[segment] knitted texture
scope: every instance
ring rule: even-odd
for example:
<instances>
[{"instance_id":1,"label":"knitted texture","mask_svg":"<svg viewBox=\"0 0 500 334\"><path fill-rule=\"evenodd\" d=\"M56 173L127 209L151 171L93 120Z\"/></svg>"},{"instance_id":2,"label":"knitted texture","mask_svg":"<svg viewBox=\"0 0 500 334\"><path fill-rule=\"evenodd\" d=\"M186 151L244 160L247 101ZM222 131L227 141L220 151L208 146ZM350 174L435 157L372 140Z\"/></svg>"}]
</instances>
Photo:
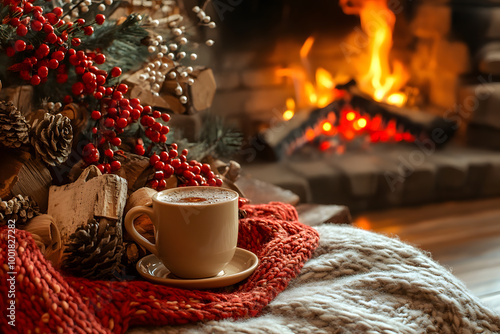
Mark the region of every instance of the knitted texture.
<instances>
[{"instance_id":1,"label":"knitted texture","mask_svg":"<svg viewBox=\"0 0 500 334\"><path fill-rule=\"evenodd\" d=\"M259 317L249 319L213 321L195 325L171 326L153 328L136 328L129 330L128 334L195 333L316 333L392 333L397 334L436 333L462 334L481 333L500 333L500 317L485 306L469 292L462 282L420 250L392 238L347 226L323 225L317 227L320 237L320 244L297 278L293 280L285 290L265 308Z\"/></svg>"},{"instance_id":2,"label":"knitted texture","mask_svg":"<svg viewBox=\"0 0 500 334\"><path fill-rule=\"evenodd\" d=\"M51 266L41 255L29 233L15 229L15 242L11 242L14 231L6 227L0 228L0 295L0 307L5 311L12 301L7 297L13 286L7 281L11 276L10 272L15 272L15 327L9 326L5 312L0 321L0 333L124 333L130 325L174 325L228 318L238 319L258 315L267 304L286 288L291 279L296 277L319 243L319 236L316 230L299 223L296 211L292 206L280 203L271 203L267 205L246 205L247 218L240 220L238 246L253 252L258 256L260 262L256 270L248 279L233 287L215 290L187 290L155 284L145 281L112 282L108 281L95 281L79 278L65 277ZM8 251L8 244L15 244L15 268L8 268L12 260Z\"/></svg>"}]
</instances>

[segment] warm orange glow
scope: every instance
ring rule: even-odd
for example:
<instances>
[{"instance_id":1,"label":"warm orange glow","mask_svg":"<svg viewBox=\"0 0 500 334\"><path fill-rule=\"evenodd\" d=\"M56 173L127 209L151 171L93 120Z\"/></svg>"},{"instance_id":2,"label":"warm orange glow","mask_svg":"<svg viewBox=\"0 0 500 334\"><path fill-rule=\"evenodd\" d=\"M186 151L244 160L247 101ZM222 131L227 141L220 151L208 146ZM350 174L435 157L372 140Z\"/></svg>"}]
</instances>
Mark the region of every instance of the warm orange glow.
<instances>
[{"instance_id":1,"label":"warm orange glow","mask_svg":"<svg viewBox=\"0 0 500 334\"><path fill-rule=\"evenodd\" d=\"M322 130L325 132L329 132L331 131L333 127L331 123L327 121L323 122L322 126Z\"/></svg>"},{"instance_id":2,"label":"warm orange glow","mask_svg":"<svg viewBox=\"0 0 500 334\"><path fill-rule=\"evenodd\" d=\"M287 121L293 118L294 114L295 114L293 110L287 110L283 113L282 118L283 116L283 120Z\"/></svg>"},{"instance_id":3,"label":"warm orange glow","mask_svg":"<svg viewBox=\"0 0 500 334\"><path fill-rule=\"evenodd\" d=\"M286 111L284 112L282 116L283 120L287 121L294 117L295 113L295 100L292 98L287 98L286 103Z\"/></svg>"},{"instance_id":4,"label":"warm orange glow","mask_svg":"<svg viewBox=\"0 0 500 334\"><path fill-rule=\"evenodd\" d=\"M315 106L316 106L317 101L318 99L315 88L311 82L306 82L304 87L306 95L308 98L310 105Z\"/></svg>"},{"instance_id":5,"label":"warm orange glow","mask_svg":"<svg viewBox=\"0 0 500 334\"><path fill-rule=\"evenodd\" d=\"M354 221L354 226L355 226L362 229L366 230L370 230L372 225L369 220L365 217L360 217Z\"/></svg>"},{"instance_id":6,"label":"warm orange glow","mask_svg":"<svg viewBox=\"0 0 500 334\"><path fill-rule=\"evenodd\" d=\"M359 14L363 31L367 34L369 41L368 53L369 53L368 67L364 75L358 80L361 89L367 93L372 95L376 101L384 101L391 104L402 106L406 100L403 93L398 93L398 98L388 98L392 92L399 90L407 80L407 76L401 64L397 62L389 63L389 56L392 45L392 32L394 27L395 17L394 13L387 7L386 1L363 1L359 10Z\"/></svg>"},{"instance_id":7,"label":"warm orange glow","mask_svg":"<svg viewBox=\"0 0 500 334\"><path fill-rule=\"evenodd\" d=\"M300 50L300 57L303 59L307 58L308 55L314 43L315 38L311 36L307 38L307 39L302 46Z\"/></svg>"},{"instance_id":8,"label":"warm orange glow","mask_svg":"<svg viewBox=\"0 0 500 334\"><path fill-rule=\"evenodd\" d=\"M356 123L360 129L361 129L365 128L367 123L366 118L360 118Z\"/></svg>"},{"instance_id":9,"label":"warm orange glow","mask_svg":"<svg viewBox=\"0 0 500 334\"><path fill-rule=\"evenodd\" d=\"M346 119L349 121L353 121L356 117L356 113L351 111L352 112L348 112L346 115Z\"/></svg>"},{"instance_id":10,"label":"warm orange glow","mask_svg":"<svg viewBox=\"0 0 500 334\"><path fill-rule=\"evenodd\" d=\"M401 107L402 106L406 103L407 99L407 98L406 94L402 93L398 92L400 93L394 93L388 96L386 102L389 104Z\"/></svg>"},{"instance_id":11,"label":"warm orange glow","mask_svg":"<svg viewBox=\"0 0 500 334\"><path fill-rule=\"evenodd\" d=\"M315 131L313 129L309 128L308 130L307 128L305 135L307 140L310 141L314 140L316 136Z\"/></svg>"}]
</instances>

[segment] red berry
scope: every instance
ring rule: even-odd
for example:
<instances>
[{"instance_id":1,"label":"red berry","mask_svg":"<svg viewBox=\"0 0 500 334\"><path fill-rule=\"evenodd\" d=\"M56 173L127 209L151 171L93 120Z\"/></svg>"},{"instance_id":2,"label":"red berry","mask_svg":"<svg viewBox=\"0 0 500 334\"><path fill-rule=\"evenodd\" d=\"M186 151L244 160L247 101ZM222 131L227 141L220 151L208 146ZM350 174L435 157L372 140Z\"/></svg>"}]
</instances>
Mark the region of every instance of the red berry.
<instances>
[{"instance_id":1,"label":"red berry","mask_svg":"<svg viewBox=\"0 0 500 334\"><path fill-rule=\"evenodd\" d=\"M28 28L23 24L19 24L16 30L17 35L22 37L26 35L28 31Z\"/></svg>"},{"instance_id":2,"label":"red berry","mask_svg":"<svg viewBox=\"0 0 500 334\"><path fill-rule=\"evenodd\" d=\"M160 142L160 133L156 131L154 131L149 138L154 142L156 142L154 143Z\"/></svg>"},{"instance_id":3,"label":"red berry","mask_svg":"<svg viewBox=\"0 0 500 334\"><path fill-rule=\"evenodd\" d=\"M157 188L159 184L159 181L154 179L150 181L150 187L154 189L158 189Z\"/></svg>"},{"instance_id":4,"label":"red berry","mask_svg":"<svg viewBox=\"0 0 500 334\"><path fill-rule=\"evenodd\" d=\"M161 113L160 111L156 110L154 110L152 116L155 118L160 118L162 114Z\"/></svg>"},{"instance_id":5,"label":"red berry","mask_svg":"<svg viewBox=\"0 0 500 334\"><path fill-rule=\"evenodd\" d=\"M159 142L164 143L168 140L167 139L166 135L162 134L160 136Z\"/></svg>"},{"instance_id":6,"label":"red berry","mask_svg":"<svg viewBox=\"0 0 500 334\"><path fill-rule=\"evenodd\" d=\"M13 18L11 18L10 22L8 23L14 27L17 27L20 23L20 22L19 18L15 17Z\"/></svg>"},{"instance_id":7,"label":"red berry","mask_svg":"<svg viewBox=\"0 0 500 334\"><path fill-rule=\"evenodd\" d=\"M97 134L98 131L97 127L93 127L92 129L92 133L95 134Z\"/></svg>"},{"instance_id":8,"label":"red berry","mask_svg":"<svg viewBox=\"0 0 500 334\"><path fill-rule=\"evenodd\" d=\"M112 117L118 116L117 115L117 109L112 107L110 108L108 108L108 115Z\"/></svg>"},{"instance_id":9,"label":"red berry","mask_svg":"<svg viewBox=\"0 0 500 334\"><path fill-rule=\"evenodd\" d=\"M84 88L84 84L80 82L75 82L72 87L72 91L73 95L79 95L83 93Z\"/></svg>"},{"instance_id":10,"label":"red berry","mask_svg":"<svg viewBox=\"0 0 500 334\"><path fill-rule=\"evenodd\" d=\"M106 118L104 122L104 126L110 128L114 126L115 124L115 123L114 119L110 118Z\"/></svg>"},{"instance_id":11,"label":"red berry","mask_svg":"<svg viewBox=\"0 0 500 334\"><path fill-rule=\"evenodd\" d=\"M168 152L164 151L163 151L161 152L160 153L160 160L164 162L168 161L169 157L169 156Z\"/></svg>"},{"instance_id":12,"label":"red berry","mask_svg":"<svg viewBox=\"0 0 500 334\"><path fill-rule=\"evenodd\" d=\"M149 127L153 126L156 122L153 117L149 116L145 116L146 120L146 122L145 120L147 126Z\"/></svg>"},{"instance_id":13,"label":"red berry","mask_svg":"<svg viewBox=\"0 0 500 334\"><path fill-rule=\"evenodd\" d=\"M37 20L32 20L31 23L31 28L35 31L41 31L43 28L43 23Z\"/></svg>"},{"instance_id":14,"label":"red berry","mask_svg":"<svg viewBox=\"0 0 500 334\"><path fill-rule=\"evenodd\" d=\"M132 105L135 109L139 104L140 106L140 99L136 98L132 98L131 100L130 98L130 105Z\"/></svg>"},{"instance_id":15,"label":"red berry","mask_svg":"<svg viewBox=\"0 0 500 334\"><path fill-rule=\"evenodd\" d=\"M121 163L119 161L115 160L113 161L112 161L110 165L111 165L111 171L116 171L120 169L121 167Z\"/></svg>"},{"instance_id":16,"label":"red berry","mask_svg":"<svg viewBox=\"0 0 500 334\"><path fill-rule=\"evenodd\" d=\"M75 69L75 73L77 73L79 75L83 75L85 72L86 71L84 67L82 66L76 66Z\"/></svg>"},{"instance_id":17,"label":"red berry","mask_svg":"<svg viewBox=\"0 0 500 334\"><path fill-rule=\"evenodd\" d=\"M223 182L222 179L218 178L216 180L216 186L218 186L218 187L222 186Z\"/></svg>"},{"instance_id":18,"label":"red berry","mask_svg":"<svg viewBox=\"0 0 500 334\"><path fill-rule=\"evenodd\" d=\"M45 23L43 26L43 31L48 34L53 33L54 31L54 29L52 25L50 24Z\"/></svg>"},{"instance_id":19,"label":"red berry","mask_svg":"<svg viewBox=\"0 0 500 334\"><path fill-rule=\"evenodd\" d=\"M106 77L102 75L96 75L96 83L100 86L102 86L106 81Z\"/></svg>"},{"instance_id":20,"label":"red berry","mask_svg":"<svg viewBox=\"0 0 500 334\"><path fill-rule=\"evenodd\" d=\"M133 120L137 120L139 119L141 114L139 110L137 109L132 109L132 112L131 110L130 115Z\"/></svg>"},{"instance_id":21,"label":"red berry","mask_svg":"<svg viewBox=\"0 0 500 334\"><path fill-rule=\"evenodd\" d=\"M173 175L175 171L173 166L169 164L166 164L163 170L164 172L165 178L168 178Z\"/></svg>"},{"instance_id":22,"label":"red berry","mask_svg":"<svg viewBox=\"0 0 500 334\"><path fill-rule=\"evenodd\" d=\"M160 129L161 134L168 134L170 130L168 126L162 126L161 131Z\"/></svg>"},{"instance_id":23,"label":"red berry","mask_svg":"<svg viewBox=\"0 0 500 334\"><path fill-rule=\"evenodd\" d=\"M71 44L74 46L79 46L81 43L81 39L79 38L74 37L73 39L72 37Z\"/></svg>"},{"instance_id":24,"label":"red berry","mask_svg":"<svg viewBox=\"0 0 500 334\"><path fill-rule=\"evenodd\" d=\"M105 20L105 16L102 14L97 14L95 17L95 21L98 25L102 25L103 24Z\"/></svg>"},{"instance_id":25,"label":"red berry","mask_svg":"<svg viewBox=\"0 0 500 334\"><path fill-rule=\"evenodd\" d=\"M70 55L69 60L70 64L74 66L78 66L80 63L81 62L76 55Z\"/></svg>"},{"instance_id":26,"label":"red berry","mask_svg":"<svg viewBox=\"0 0 500 334\"><path fill-rule=\"evenodd\" d=\"M116 89L124 94L127 93L128 89L128 86L126 84L122 83L118 85Z\"/></svg>"},{"instance_id":27,"label":"red berry","mask_svg":"<svg viewBox=\"0 0 500 334\"><path fill-rule=\"evenodd\" d=\"M82 18L80 18L76 20L75 23L81 26L85 24L85 20Z\"/></svg>"},{"instance_id":28,"label":"red berry","mask_svg":"<svg viewBox=\"0 0 500 334\"><path fill-rule=\"evenodd\" d=\"M96 92L94 95L94 97L98 100L102 99L103 98L103 94L100 92Z\"/></svg>"},{"instance_id":29,"label":"red berry","mask_svg":"<svg viewBox=\"0 0 500 334\"><path fill-rule=\"evenodd\" d=\"M122 99L123 98L123 94L122 93L118 91L114 91L112 94L112 98L113 100L117 100L117 101Z\"/></svg>"},{"instance_id":30,"label":"red berry","mask_svg":"<svg viewBox=\"0 0 500 334\"><path fill-rule=\"evenodd\" d=\"M39 85L41 81L41 79L39 75L33 75L30 81L30 83L34 86Z\"/></svg>"},{"instance_id":31,"label":"red berry","mask_svg":"<svg viewBox=\"0 0 500 334\"><path fill-rule=\"evenodd\" d=\"M188 155L188 150L187 149L183 149L181 153L181 155L186 156Z\"/></svg>"},{"instance_id":32,"label":"red berry","mask_svg":"<svg viewBox=\"0 0 500 334\"><path fill-rule=\"evenodd\" d=\"M40 77L43 78L47 77L48 73L49 72L48 67L44 66L41 66L39 67L37 72Z\"/></svg>"},{"instance_id":33,"label":"red berry","mask_svg":"<svg viewBox=\"0 0 500 334\"><path fill-rule=\"evenodd\" d=\"M172 159L178 156L178 151L174 149L171 149L169 152L169 157Z\"/></svg>"},{"instance_id":34,"label":"red berry","mask_svg":"<svg viewBox=\"0 0 500 334\"><path fill-rule=\"evenodd\" d=\"M161 116L161 117L164 122L168 122L170 119L171 118L169 114L167 113L163 113Z\"/></svg>"},{"instance_id":35,"label":"red berry","mask_svg":"<svg viewBox=\"0 0 500 334\"><path fill-rule=\"evenodd\" d=\"M120 117L126 119L128 119L130 116L130 112L128 110L124 109L123 108L120 114Z\"/></svg>"},{"instance_id":36,"label":"red berry","mask_svg":"<svg viewBox=\"0 0 500 334\"><path fill-rule=\"evenodd\" d=\"M47 67L51 69L56 69L59 65L59 61L56 60L56 59L53 59L49 60Z\"/></svg>"},{"instance_id":37,"label":"red berry","mask_svg":"<svg viewBox=\"0 0 500 334\"><path fill-rule=\"evenodd\" d=\"M125 128L128 124L128 122L126 118L120 117L122 118L118 118L117 122L116 120L116 125L121 128Z\"/></svg>"},{"instance_id":38,"label":"red berry","mask_svg":"<svg viewBox=\"0 0 500 334\"><path fill-rule=\"evenodd\" d=\"M98 164L97 167L101 172L103 174L107 173L106 172L105 165L103 164Z\"/></svg>"},{"instance_id":39,"label":"red berry","mask_svg":"<svg viewBox=\"0 0 500 334\"><path fill-rule=\"evenodd\" d=\"M120 146L122 142L120 138L116 137L114 139L113 137L110 141L111 144L115 146Z\"/></svg>"},{"instance_id":40,"label":"red berry","mask_svg":"<svg viewBox=\"0 0 500 334\"><path fill-rule=\"evenodd\" d=\"M46 41L51 44L55 44L57 42L58 38L56 34L52 32L50 34L49 32L46 38Z\"/></svg>"},{"instance_id":41,"label":"red berry","mask_svg":"<svg viewBox=\"0 0 500 334\"><path fill-rule=\"evenodd\" d=\"M193 172L186 170L185 170L182 175L187 179L194 179L195 175Z\"/></svg>"},{"instance_id":42,"label":"red berry","mask_svg":"<svg viewBox=\"0 0 500 334\"><path fill-rule=\"evenodd\" d=\"M206 174L211 171L211 168L209 164L203 164L201 168L201 172L204 174Z\"/></svg>"},{"instance_id":43,"label":"red berry","mask_svg":"<svg viewBox=\"0 0 500 334\"><path fill-rule=\"evenodd\" d=\"M22 40L17 40L14 45L14 49L18 52L24 51L26 48L26 42Z\"/></svg>"},{"instance_id":44,"label":"red berry","mask_svg":"<svg viewBox=\"0 0 500 334\"><path fill-rule=\"evenodd\" d=\"M112 149L109 148L105 150L104 153L107 157L112 158L114 155L114 153Z\"/></svg>"},{"instance_id":45,"label":"red berry","mask_svg":"<svg viewBox=\"0 0 500 334\"><path fill-rule=\"evenodd\" d=\"M156 153L152 155L151 155L150 159L149 159L150 161L150 163L153 167L154 165L157 161L160 161L160 155L159 157Z\"/></svg>"},{"instance_id":46,"label":"red berry","mask_svg":"<svg viewBox=\"0 0 500 334\"><path fill-rule=\"evenodd\" d=\"M94 110L93 112L92 110L91 117L91 118L95 120L99 120L101 117L102 116L100 111L96 110Z\"/></svg>"},{"instance_id":47,"label":"red berry","mask_svg":"<svg viewBox=\"0 0 500 334\"><path fill-rule=\"evenodd\" d=\"M181 161L178 159L172 159L171 162L172 167L176 169L180 167L181 165Z\"/></svg>"},{"instance_id":48,"label":"red berry","mask_svg":"<svg viewBox=\"0 0 500 334\"><path fill-rule=\"evenodd\" d=\"M143 145L139 144L138 143L135 147L135 153L142 156L143 155L145 154L145 150Z\"/></svg>"},{"instance_id":49,"label":"red berry","mask_svg":"<svg viewBox=\"0 0 500 334\"><path fill-rule=\"evenodd\" d=\"M154 168L157 170L163 170L163 169L165 165L165 163L161 161L157 161L154 165Z\"/></svg>"},{"instance_id":50,"label":"red berry","mask_svg":"<svg viewBox=\"0 0 500 334\"><path fill-rule=\"evenodd\" d=\"M165 179L163 179L158 182L158 186L157 189L160 190L164 189L167 185L167 183Z\"/></svg>"},{"instance_id":51,"label":"red berry","mask_svg":"<svg viewBox=\"0 0 500 334\"><path fill-rule=\"evenodd\" d=\"M97 64L103 64L105 62L106 58L104 54L98 54L94 59Z\"/></svg>"},{"instance_id":52,"label":"red berry","mask_svg":"<svg viewBox=\"0 0 500 334\"><path fill-rule=\"evenodd\" d=\"M110 75L113 77L117 77L121 75L122 71L120 67L113 67L110 72Z\"/></svg>"},{"instance_id":53,"label":"red berry","mask_svg":"<svg viewBox=\"0 0 500 334\"><path fill-rule=\"evenodd\" d=\"M98 161L99 159L99 152L96 147L91 143L87 143L84 147L82 151L82 156L84 160L87 164L90 164Z\"/></svg>"},{"instance_id":54,"label":"red berry","mask_svg":"<svg viewBox=\"0 0 500 334\"><path fill-rule=\"evenodd\" d=\"M156 122L152 125L152 129L158 132L160 132L162 129L163 125L161 123L157 122Z\"/></svg>"},{"instance_id":55,"label":"red berry","mask_svg":"<svg viewBox=\"0 0 500 334\"><path fill-rule=\"evenodd\" d=\"M95 83L94 82L96 81L96 75L92 73L88 72L87 72L83 74L82 79L85 84Z\"/></svg>"},{"instance_id":56,"label":"red berry","mask_svg":"<svg viewBox=\"0 0 500 334\"><path fill-rule=\"evenodd\" d=\"M154 178L158 180L160 180L164 179L164 172L162 171L156 171L154 175Z\"/></svg>"},{"instance_id":57,"label":"red berry","mask_svg":"<svg viewBox=\"0 0 500 334\"><path fill-rule=\"evenodd\" d=\"M60 7L56 7L52 10L52 14L53 13L59 17L62 16L63 12L63 9Z\"/></svg>"}]
</instances>

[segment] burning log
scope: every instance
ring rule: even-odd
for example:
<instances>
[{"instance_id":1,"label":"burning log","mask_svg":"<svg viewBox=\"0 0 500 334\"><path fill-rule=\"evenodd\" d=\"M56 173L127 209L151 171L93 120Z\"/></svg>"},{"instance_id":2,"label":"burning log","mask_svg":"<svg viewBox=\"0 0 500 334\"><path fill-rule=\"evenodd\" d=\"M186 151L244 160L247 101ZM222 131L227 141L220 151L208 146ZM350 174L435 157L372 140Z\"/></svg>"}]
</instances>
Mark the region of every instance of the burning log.
<instances>
[{"instance_id":1,"label":"burning log","mask_svg":"<svg viewBox=\"0 0 500 334\"><path fill-rule=\"evenodd\" d=\"M431 141L437 147L441 147L452 138L457 128L457 124L453 120L447 119L426 112L397 107L378 102L357 91L354 81L338 88L344 92L344 97L336 100L324 108L315 109L306 116L303 115L269 129L259 134L256 140L257 144L262 145L261 152L266 152L266 158L277 160L282 158L304 145L311 142L319 142L321 138L339 136L346 140L353 140L356 131L365 135L370 135L371 142L384 141L405 141L410 142L419 141L426 142Z\"/></svg>"}]
</instances>

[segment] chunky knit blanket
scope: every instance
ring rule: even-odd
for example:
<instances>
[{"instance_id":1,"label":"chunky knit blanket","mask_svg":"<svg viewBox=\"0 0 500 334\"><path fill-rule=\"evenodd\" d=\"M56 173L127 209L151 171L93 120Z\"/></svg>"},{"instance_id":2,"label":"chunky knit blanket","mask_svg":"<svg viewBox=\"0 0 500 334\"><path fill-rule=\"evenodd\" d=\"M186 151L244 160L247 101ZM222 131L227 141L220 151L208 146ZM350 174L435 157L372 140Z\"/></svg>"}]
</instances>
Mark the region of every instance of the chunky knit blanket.
<instances>
[{"instance_id":1,"label":"chunky knit blanket","mask_svg":"<svg viewBox=\"0 0 500 334\"><path fill-rule=\"evenodd\" d=\"M160 285L141 280L125 281L97 281L65 276L59 272L42 256L29 232L16 229L12 222L0 229L0 306L2 313L0 320L0 333L124 333L130 325L175 325L213 320L247 318L260 314L265 306L287 287L288 283L297 276L305 262L310 258L319 241L318 233L313 228L300 224L294 207L281 203L271 203L266 205L244 206L247 217L240 220L238 246L253 252L259 257L259 264L253 274L243 282L230 288L203 291L187 290Z\"/></svg>"},{"instance_id":2,"label":"chunky knit blanket","mask_svg":"<svg viewBox=\"0 0 500 334\"><path fill-rule=\"evenodd\" d=\"M212 321L181 326L131 328L128 334L149 333L277 333L426 333L500 333L500 317L485 306L469 292L462 282L420 250L392 238L346 226L324 225L317 227L320 236L320 244L297 278L265 308L259 317L237 320Z\"/></svg>"}]
</instances>

